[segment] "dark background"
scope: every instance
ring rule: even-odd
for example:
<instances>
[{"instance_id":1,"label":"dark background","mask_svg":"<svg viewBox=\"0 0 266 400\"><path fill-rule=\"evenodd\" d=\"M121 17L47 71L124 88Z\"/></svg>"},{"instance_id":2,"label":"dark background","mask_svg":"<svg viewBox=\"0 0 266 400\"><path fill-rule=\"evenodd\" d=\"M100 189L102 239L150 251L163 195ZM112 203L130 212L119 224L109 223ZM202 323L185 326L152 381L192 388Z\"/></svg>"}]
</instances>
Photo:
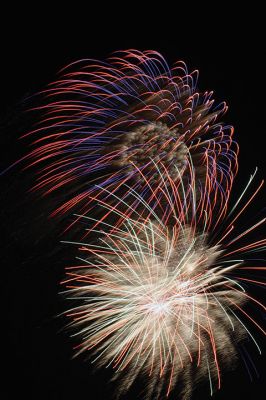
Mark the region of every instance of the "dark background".
<instances>
[{"instance_id":1,"label":"dark background","mask_svg":"<svg viewBox=\"0 0 266 400\"><path fill-rule=\"evenodd\" d=\"M99 14L87 15L88 19L80 20L80 13L62 21L60 13L56 17L49 13L42 22L39 18L21 19L17 10L17 21L11 17L8 29L2 34L1 127L1 169L5 168L21 156L25 150L24 144L17 139L31 123L23 113L25 106L25 98L39 90L56 77L57 70L71 62L83 58L104 58L115 50L131 48L160 50L170 64L178 59L182 59L187 63L189 70L196 68L200 70L199 87L205 90L214 90L214 96L218 102L226 100L230 108L223 120L235 126L235 137L240 145L240 170L235 186L236 193L248 179L255 166L259 167L259 178L266 176L265 149L265 54L264 38L261 33L255 33L248 22L239 33L234 21L225 20L222 26L218 23L212 28L203 23L197 30L188 22L188 29L180 28L179 24L163 27L154 20L150 27L144 23L140 29L139 20L122 24L118 17L116 24L106 25L99 21ZM63 276L63 269L75 257L75 249L64 248L58 241L58 229L54 220L47 220L45 211L48 199L38 199L26 192L35 176L30 172L23 172L17 167L1 177L1 204L2 264L4 301L3 308L8 313L1 330L8 335L2 344L4 353L8 352L7 361L2 360L2 365L7 373L5 399L25 398L30 399L71 399L82 398L100 400L111 399L115 386L105 384L110 375L109 371L93 372L93 368L81 358L71 360L73 344L66 333L61 331L65 320L55 317L65 308L58 295L60 288L58 283ZM251 349L251 353L259 373L259 378L254 371L252 384L245 369L241 363L236 371L225 374L222 391L214 396L214 400L235 398L248 399L262 399L265 388L265 347L261 358ZM265 206L265 190L253 209L247 215L247 220ZM209 396L203 391L196 394L195 399L205 399ZM263 336L255 333L256 338L263 344ZM43 14L41 8L36 15Z\"/></svg>"}]
</instances>

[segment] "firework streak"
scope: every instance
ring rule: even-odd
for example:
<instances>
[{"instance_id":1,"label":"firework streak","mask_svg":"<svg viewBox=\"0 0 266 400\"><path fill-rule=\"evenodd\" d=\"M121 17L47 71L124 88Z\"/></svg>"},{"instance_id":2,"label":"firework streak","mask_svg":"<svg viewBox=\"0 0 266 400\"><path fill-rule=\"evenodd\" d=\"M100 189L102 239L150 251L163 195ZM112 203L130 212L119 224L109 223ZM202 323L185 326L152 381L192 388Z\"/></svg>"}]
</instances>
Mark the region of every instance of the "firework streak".
<instances>
[{"instance_id":1,"label":"firework streak","mask_svg":"<svg viewBox=\"0 0 266 400\"><path fill-rule=\"evenodd\" d=\"M215 105L211 92L197 90L198 71L189 72L184 62L177 62L171 69L162 55L154 51L127 50L115 53L106 61L82 60L71 64L61 71L59 79L37 95L34 110L38 121L33 130L25 134L33 147L21 161L26 163L25 168L36 167L38 175L33 190L45 195L54 194L50 215L63 217L75 213L75 219L68 228L75 224L75 242L68 242L79 247L79 265L67 267L63 294L72 301L71 309L66 312L74 337L80 338L75 354L88 353L92 362L100 366L112 366L116 372L113 377L119 378L119 396L137 387L141 378L144 398L156 400L172 395L183 400L190 399L198 381L208 379L211 394L221 387L222 372L236 361L243 340L248 338L260 352L260 348L253 333L252 327L264 333L261 323L250 311L254 305L261 311L266 309L249 289L253 285L264 286L261 275L265 268L255 254L265 249L266 239L259 234L265 218L255 220L252 226L242 228L241 219L261 188L263 182L253 189L255 172L235 203L229 207L230 194L237 169L238 146L233 139L233 128L218 121L227 110L226 103Z\"/></svg>"},{"instance_id":2,"label":"firework streak","mask_svg":"<svg viewBox=\"0 0 266 400\"><path fill-rule=\"evenodd\" d=\"M60 79L52 84L40 94L41 102L35 109L38 114L38 123L35 129L25 135L31 138L33 148L26 158L28 168L33 166L38 167L38 179L33 189L46 194L56 191L63 194L64 198L54 211L52 215L61 215L74 210L84 214L92 209L91 194L97 192L96 183L111 192L124 182L130 180L130 186L145 198L146 181L138 171L142 171L152 188L157 187L158 175L154 162L163 162L172 181L179 180L178 170L186 165L189 154L196 169L195 178L197 186L205 185L206 178L211 180L217 201L223 209L237 166L236 160L238 149L232 138L233 128L217 121L227 110L225 103L215 105L211 92L197 92L198 71L188 72L186 65L182 62L178 62L170 69L163 57L155 51L144 51L130 50L116 53L105 62L90 60L83 60L72 64L63 70Z\"/></svg>"},{"instance_id":3,"label":"firework streak","mask_svg":"<svg viewBox=\"0 0 266 400\"><path fill-rule=\"evenodd\" d=\"M255 198L263 183L259 184L250 195L248 189L254 182L254 173L229 213L227 207L230 190L224 191L224 204L218 215L215 211L215 201L210 201L217 177L209 174L206 184L196 187L197 166L193 166L192 157L187 156L186 168L175 166L173 173L164 162L151 159L150 164L158 177L156 188L151 185L149 176L145 177L139 168L133 164L135 180L142 180L150 192L147 202L137 191L124 184L123 190L126 194L121 198L104 187L97 187L107 196L98 201L98 206L113 219L111 224L104 218L96 221L91 214L80 216L88 225L89 237L98 238L77 243L81 253L78 266L67 268L66 287L65 295L77 304L67 312L70 322L69 326L75 330L74 335L82 339L76 349L76 354L89 351L92 362L98 365L112 366L116 371L114 375L120 382L120 395L125 394L140 376L144 383L144 397L151 399L163 398L172 392L177 398L190 399L193 387L201 379L208 379L211 393L221 387L221 375L223 368L230 366L237 357L237 344L247 337L260 349L250 326L264 332L259 323L243 307L247 301L259 308L265 310L261 303L247 292L248 284L264 284L257 278L252 278L254 270L266 268L253 266L253 255L265 248L266 239L246 241L265 222L265 218L257 221L253 226L236 231L235 225L245 212L247 207Z\"/></svg>"}]
</instances>

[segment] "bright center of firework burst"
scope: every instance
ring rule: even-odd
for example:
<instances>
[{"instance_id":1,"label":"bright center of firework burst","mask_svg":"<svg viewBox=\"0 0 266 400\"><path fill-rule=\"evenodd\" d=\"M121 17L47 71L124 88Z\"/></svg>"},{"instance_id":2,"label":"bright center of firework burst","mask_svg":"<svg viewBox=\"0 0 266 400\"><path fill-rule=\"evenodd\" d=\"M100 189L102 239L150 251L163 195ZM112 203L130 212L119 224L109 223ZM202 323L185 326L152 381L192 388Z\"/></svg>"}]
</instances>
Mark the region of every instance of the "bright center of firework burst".
<instances>
[{"instance_id":1,"label":"bright center of firework burst","mask_svg":"<svg viewBox=\"0 0 266 400\"><path fill-rule=\"evenodd\" d=\"M157 160L163 159L167 163L168 169L168 173L174 177L178 177L177 168L181 168L186 164L187 160L188 149L186 145L183 141L180 141L180 136L177 131L177 129L171 129L165 124L161 122L150 122L150 123L139 127L132 131L128 134L120 138L120 145L115 144L114 148L119 154L119 158L113 163L121 167L126 165L134 171L134 167L130 164L128 164L129 161L140 168L150 163L150 159ZM153 178L158 177L158 173L154 171L155 176Z\"/></svg>"},{"instance_id":2,"label":"bright center of firework burst","mask_svg":"<svg viewBox=\"0 0 266 400\"><path fill-rule=\"evenodd\" d=\"M161 315L167 313L168 310L169 312L169 304L166 302L158 302L156 303L152 303L147 305L147 309L151 312L158 315L158 314Z\"/></svg>"},{"instance_id":3,"label":"bright center of firework burst","mask_svg":"<svg viewBox=\"0 0 266 400\"><path fill-rule=\"evenodd\" d=\"M190 305L193 300L194 293L189 291L191 283L190 279L186 281L181 281L177 283L175 290L171 291L170 293L166 293L162 296L158 295L158 297L151 301L147 298L147 302L143 307L145 311L152 315L160 316L171 315L172 310L177 307L181 304L186 303Z\"/></svg>"}]
</instances>

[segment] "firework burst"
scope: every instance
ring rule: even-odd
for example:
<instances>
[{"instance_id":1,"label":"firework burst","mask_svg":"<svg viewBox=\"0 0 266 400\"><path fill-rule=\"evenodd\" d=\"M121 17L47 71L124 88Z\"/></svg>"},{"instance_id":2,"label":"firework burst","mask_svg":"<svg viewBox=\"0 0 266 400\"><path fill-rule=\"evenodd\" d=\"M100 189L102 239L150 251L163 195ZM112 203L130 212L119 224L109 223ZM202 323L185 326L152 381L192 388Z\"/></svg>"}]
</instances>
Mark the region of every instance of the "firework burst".
<instances>
[{"instance_id":1,"label":"firework burst","mask_svg":"<svg viewBox=\"0 0 266 400\"><path fill-rule=\"evenodd\" d=\"M200 186L205 180L207 175L215 175L214 185L218 190L221 203L225 201L223 191L218 188L230 188L236 168L236 158L237 148L232 138L233 128L217 121L226 112L227 106L223 103L215 105L211 92L197 92L198 71L188 72L186 65L182 62L177 62L171 70L161 54L154 51L145 51L129 50L116 53L105 62L90 60L83 60L72 64L62 71L62 77L42 93L42 104L35 108L42 114L35 130L24 136L31 136L34 148L25 159L30 160L30 166L39 166L39 178L33 190L39 190L46 194L58 189L63 189L66 200L53 214L63 213L78 205L83 206L82 214L91 208L90 196L95 187L95 182L108 189L116 188L125 180L131 179L130 186L139 192L145 191L145 184L140 173L136 173L136 167L142 170L152 186L157 186L157 171L151 160L164 163L172 180L179 179L176 168L187 165L188 153L192 158L196 171L195 178Z\"/></svg>"},{"instance_id":2,"label":"firework burst","mask_svg":"<svg viewBox=\"0 0 266 400\"><path fill-rule=\"evenodd\" d=\"M77 243L84 255L80 258L82 265L68 268L65 283L67 289L66 296L79 303L67 313L82 342L76 348L76 354L89 351L93 361L99 365L113 366L116 371L115 377L120 379L120 395L127 392L139 376L146 375L145 396L155 399L173 394L180 382L182 389L175 394L184 400L190 398L195 381L208 378L211 393L221 386L221 368L231 365L237 353L235 344L248 335L259 350L259 346L248 327L246 319L263 332L260 325L243 308L245 301L251 301L259 307L265 308L259 301L248 294L245 288L247 283L263 283L243 275L244 270L252 272L253 268L245 264L244 255L251 261L250 254L261 250L266 244L265 239L240 245L242 240L266 221L261 220L242 232L234 235L234 224L255 196L262 184L257 188L244 205L242 203L246 187L230 213L217 223L217 216L213 217L206 186L201 194L199 203L195 201L195 169L190 165L190 179L185 183L180 171L174 183L163 164L152 161L162 181L149 203L142 200L141 213L129 203L124 211L125 200L115 197L116 206L101 201L100 205L108 212L114 214L115 223L111 225L102 220L97 223L89 216L84 216L85 221L93 221L93 227L90 232L99 239L89 243ZM134 191L127 188L130 195L140 202L140 196ZM157 213L161 206L165 212ZM252 183L254 176L252 176L247 187Z\"/></svg>"}]
</instances>

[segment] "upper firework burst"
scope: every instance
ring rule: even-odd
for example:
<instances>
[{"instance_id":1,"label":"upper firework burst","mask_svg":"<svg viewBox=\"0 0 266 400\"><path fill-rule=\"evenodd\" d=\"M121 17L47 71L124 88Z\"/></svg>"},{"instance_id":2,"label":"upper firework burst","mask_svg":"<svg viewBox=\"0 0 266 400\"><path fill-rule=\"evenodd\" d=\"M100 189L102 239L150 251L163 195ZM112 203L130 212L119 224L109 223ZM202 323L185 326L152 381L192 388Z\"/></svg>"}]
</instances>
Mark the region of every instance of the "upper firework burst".
<instances>
[{"instance_id":1,"label":"upper firework burst","mask_svg":"<svg viewBox=\"0 0 266 400\"><path fill-rule=\"evenodd\" d=\"M196 178L200 184L205 181L206 175L215 175L215 187L230 190L236 167L236 147L232 145L233 128L218 122L218 118L228 109L224 102L215 106L211 91L197 92L198 71L188 72L186 65L180 60L171 69L162 55L154 51L127 50L116 53L105 62L90 60L82 60L72 64L63 70L61 78L49 86L42 94L42 104L36 108L43 114L36 129L29 133L34 140L34 149L29 153L30 165L40 165L38 181L34 188L47 193L63 187L68 196L67 201L59 210L63 212L79 203L86 203L88 191L92 189L93 183L98 182L103 186L118 185L123 179L134 178L135 166L143 171L151 184L157 185L157 176L153 161L162 161L167 168L172 179L176 180L176 168L186 168L189 153L196 171ZM144 183L138 173L138 181L131 183L137 189L143 189ZM219 190L222 199L224 191Z\"/></svg>"}]
</instances>

